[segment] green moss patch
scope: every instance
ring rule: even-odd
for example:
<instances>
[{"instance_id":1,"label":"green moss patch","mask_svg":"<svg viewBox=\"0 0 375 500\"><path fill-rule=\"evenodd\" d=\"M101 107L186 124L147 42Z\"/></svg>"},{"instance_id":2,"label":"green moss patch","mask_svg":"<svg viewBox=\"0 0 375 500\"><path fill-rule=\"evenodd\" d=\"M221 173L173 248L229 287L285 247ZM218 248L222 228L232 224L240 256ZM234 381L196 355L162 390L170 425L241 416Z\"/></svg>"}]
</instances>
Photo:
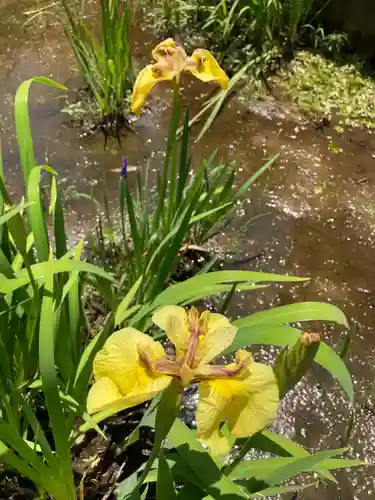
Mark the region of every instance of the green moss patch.
<instances>
[{"instance_id":1,"label":"green moss patch","mask_svg":"<svg viewBox=\"0 0 375 500\"><path fill-rule=\"evenodd\" d=\"M359 62L341 64L329 60L319 55L304 51L300 51L290 64L282 70L274 81L286 96L296 103L299 109L311 116L319 116L330 117L334 115L338 115L342 124L354 126L358 126L375 129L375 79L363 75L362 66Z\"/></svg>"}]
</instances>

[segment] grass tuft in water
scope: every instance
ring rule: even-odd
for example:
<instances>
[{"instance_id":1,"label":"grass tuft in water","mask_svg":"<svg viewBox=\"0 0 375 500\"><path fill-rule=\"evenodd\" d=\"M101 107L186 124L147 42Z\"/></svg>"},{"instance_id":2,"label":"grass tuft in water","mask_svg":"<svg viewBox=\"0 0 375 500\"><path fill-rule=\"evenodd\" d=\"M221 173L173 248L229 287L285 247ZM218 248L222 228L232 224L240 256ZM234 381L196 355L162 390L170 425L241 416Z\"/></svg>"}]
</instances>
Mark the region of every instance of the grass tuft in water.
<instances>
[{"instance_id":1,"label":"grass tuft in water","mask_svg":"<svg viewBox=\"0 0 375 500\"><path fill-rule=\"evenodd\" d=\"M80 7L71 4L66 0L60 0L65 14L63 19L64 29L79 67L84 78L88 91L94 102L101 119L105 125L114 124L116 135L120 134L118 128L123 122L124 110L126 97L130 94L133 82L133 73L130 40L131 9L126 3L119 0L114 0L110 2L106 0L100 0L99 4L100 10L100 15L93 19L93 24L99 25L99 37L96 38L87 21L88 13L85 9L85 1Z\"/></svg>"}]
</instances>

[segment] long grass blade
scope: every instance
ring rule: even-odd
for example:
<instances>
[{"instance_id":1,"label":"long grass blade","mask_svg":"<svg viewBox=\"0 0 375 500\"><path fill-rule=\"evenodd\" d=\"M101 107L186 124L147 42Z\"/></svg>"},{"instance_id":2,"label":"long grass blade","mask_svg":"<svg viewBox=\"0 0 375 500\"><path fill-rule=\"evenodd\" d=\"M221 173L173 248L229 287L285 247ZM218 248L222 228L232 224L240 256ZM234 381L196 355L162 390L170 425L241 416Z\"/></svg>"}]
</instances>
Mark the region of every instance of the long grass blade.
<instances>
[{"instance_id":1,"label":"long grass blade","mask_svg":"<svg viewBox=\"0 0 375 500\"><path fill-rule=\"evenodd\" d=\"M25 186L28 186L29 175L35 164L35 158L28 109L28 101L29 91L32 83L40 83L54 87L63 90L67 90L65 86L57 83L50 79L42 77L36 77L23 82L18 88L15 100L15 112L16 132L19 151Z\"/></svg>"},{"instance_id":2,"label":"long grass blade","mask_svg":"<svg viewBox=\"0 0 375 500\"><path fill-rule=\"evenodd\" d=\"M61 476L64 481L66 500L75 500L76 497L69 443L69 435L63 410L59 394L59 387L56 370L55 361L54 309L53 292L53 274L49 273L46 280L45 287L45 291L42 304L39 332L39 358L41 377L53 434L56 448L57 459L59 463Z\"/></svg>"}]
</instances>

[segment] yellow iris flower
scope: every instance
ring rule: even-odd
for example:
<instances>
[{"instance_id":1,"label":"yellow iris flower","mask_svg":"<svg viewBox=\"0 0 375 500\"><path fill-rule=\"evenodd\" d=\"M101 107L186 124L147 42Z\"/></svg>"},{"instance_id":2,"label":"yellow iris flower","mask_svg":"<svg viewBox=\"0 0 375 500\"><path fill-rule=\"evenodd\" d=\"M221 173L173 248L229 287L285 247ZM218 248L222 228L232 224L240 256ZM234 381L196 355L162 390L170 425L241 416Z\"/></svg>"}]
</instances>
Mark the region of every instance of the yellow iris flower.
<instances>
[{"instance_id":1,"label":"yellow iris flower","mask_svg":"<svg viewBox=\"0 0 375 500\"><path fill-rule=\"evenodd\" d=\"M249 352L242 350L237 351L235 362L225 366L208 364L232 343L237 330L225 316L205 311L201 314L193 307L188 313L180 306L166 306L157 311L153 316L154 323L165 331L170 341L174 343L176 350L175 360L169 359L160 343L156 342L149 336L133 328L126 328L114 333L106 342L103 349L97 354L94 363L94 374L95 382L89 392L87 404L89 413L94 413L107 408L113 408L119 411L136 405L151 399L159 392L165 389L174 378L180 379L182 387L199 382L199 400L196 415L198 438L207 445L213 455L228 452L228 442L219 429L222 421L227 421L229 432L235 437L248 437L261 430L275 419L279 400L278 386L271 366L254 362Z\"/></svg>"},{"instance_id":2,"label":"yellow iris flower","mask_svg":"<svg viewBox=\"0 0 375 500\"><path fill-rule=\"evenodd\" d=\"M133 90L131 106L132 112L138 115L145 102L148 95L156 84L162 81L175 81L179 83L181 72L189 72L203 82L216 82L225 90L228 86L229 79L210 52L204 49L196 49L189 58L182 47L177 45L173 39L167 39L156 46L152 52L152 56L156 62L145 67L138 75Z\"/></svg>"}]
</instances>

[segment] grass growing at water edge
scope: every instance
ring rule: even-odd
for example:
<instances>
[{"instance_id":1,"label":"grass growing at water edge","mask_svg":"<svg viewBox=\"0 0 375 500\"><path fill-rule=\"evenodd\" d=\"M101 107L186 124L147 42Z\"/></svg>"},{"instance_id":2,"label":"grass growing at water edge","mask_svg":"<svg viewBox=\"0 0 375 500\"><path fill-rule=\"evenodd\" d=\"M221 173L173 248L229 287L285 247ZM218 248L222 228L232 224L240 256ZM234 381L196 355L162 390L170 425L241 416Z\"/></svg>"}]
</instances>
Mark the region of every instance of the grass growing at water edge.
<instances>
[{"instance_id":1,"label":"grass growing at water edge","mask_svg":"<svg viewBox=\"0 0 375 500\"><path fill-rule=\"evenodd\" d=\"M96 21L100 28L98 40L90 28L87 21L87 10L85 10L85 2L72 4L67 0L60 0L66 17L63 21L65 32L68 38L77 62L90 93L96 104L100 119L113 122L118 134L124 119L124 112L126 108L125 99L129 96L133 82L133 70L130 39L130 30L132 15L131 7L121 0L99 0L100 12L99 17Z\"/></svg>"},{"instance_id":2,"label":"grass growing at water edge","mask_svg":"<svg viewBox=\"0 0 375 500\"><path fill-rule=\"evenodd\" d=\"M363 75L363 65L359 62L346 62L341 64L314 53L304 51L298 53L290 65L283 69L274 80L275 85L281 89L299 108L310 116L321 116L329 118L333 115L337 115L342 124L353 126L363 126L371 129L375 128L375 81L370 77Z\"/></svg>"},{"instance_id":3,"label":"grass growing at water edge","mask_svg":"<svg viewBox=\"0 0 375 500\"><path fill-rule=\"evenodd\" d=\"M194 169L189 140L189 110L183 121L181 142L179 139L179 125L183 119L180 80L180 72L191 70L198 79L213 81L220 79L225 91L229 83L228 78L208 51L197 49L189 58L183 48L168 38L154 49L153 56L157 62L144 68L140 73L135 84L132 103L133 110L140 113L151 88L161 81L169 81L174 88L171 118L164 164L161 172L157 172L155 196L150 196L148 182L149 164L146 169L145 180L138 174L136 194L132 194L129 189L127 174L127 161L124 157L120 185L120 219L121 223L120 242L116 247L116 265L120 255L121 271L125 278L123 282L126 290L130 289L142 275L143 279L135 298L141 302L153 300L156 295L161 292L178 269L187 250L193 246L200 246L211 237L229 217L234 207L260 175L272 164L273 158L257 171L241 186L235 187L236 172L234 165L215 164L214 154ZM94 254L106 257L106 242L102 237L102 223L100 218L99 237L94 245ZM107 220L112 224L107 210Z\"/></svg>"},{"instance_id":4,"label":"grass growing at water edge","mask_svg":"<svg viewBox=\"0 0 375 500\"><path fill-rule=\"evenodd\" d=\"M152 6L156 21L163 24L170 31L176 30L183 33L205 38L208 45L224 60L231 71L240 69L247 62L258 57L267 58L267 54L271 54L271 58L292 52L300 40L301 28L309 22L312 16L314 4L313 0L260 0L256 1L234 0L217 0L213 2L206 0L191 0L184 2L177 0L165 0L159 3L152 0L144 0L142 4Z\"/></svg>"}]
</instances>

